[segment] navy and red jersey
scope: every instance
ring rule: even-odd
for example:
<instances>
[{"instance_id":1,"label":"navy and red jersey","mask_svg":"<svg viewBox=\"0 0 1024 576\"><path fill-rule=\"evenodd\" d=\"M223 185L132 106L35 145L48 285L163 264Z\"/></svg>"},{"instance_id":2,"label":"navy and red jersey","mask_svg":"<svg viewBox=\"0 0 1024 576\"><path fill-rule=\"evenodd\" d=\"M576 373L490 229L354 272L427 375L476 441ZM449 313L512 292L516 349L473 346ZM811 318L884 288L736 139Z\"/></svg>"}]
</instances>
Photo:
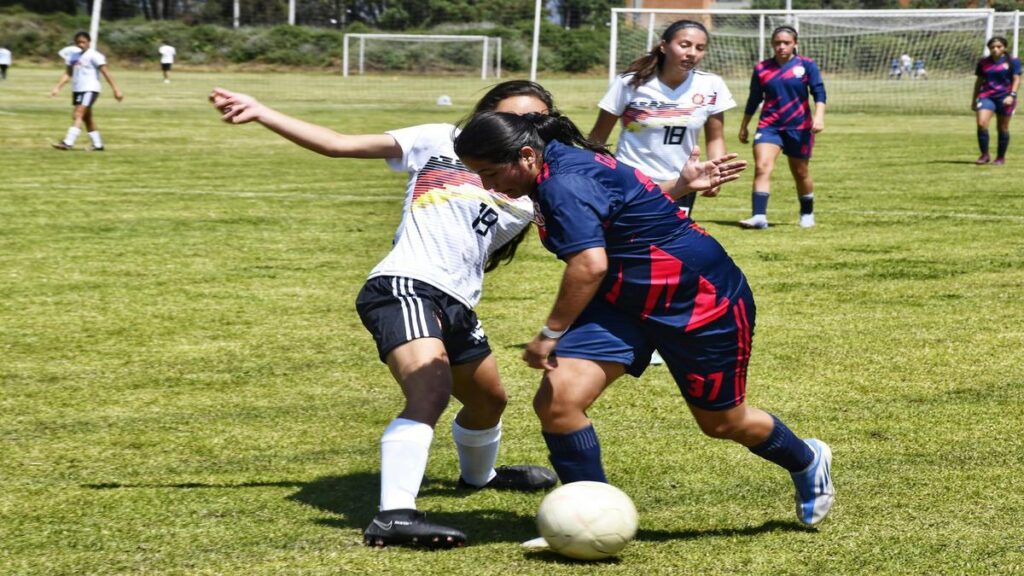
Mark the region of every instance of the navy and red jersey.
<instances>
[{"instance_id":1,"label":"navy and red jersey","mask_svg":"<svg viewBox=\"0 0 1024 576\"><path fill-rule=\"evenodd\" d=\"M975 73L982 81L976 98L1002 99L1009 95L1012 89L1013 77L1021 75L1021 63L1019 59L1005 54L997 60L987 57L979 60Z\"/></svg>"},{"instance_id":2,"label":"navy and red jersey","mask_svg":"<svg viewBox=\"0 0 1024 576\"><path fill-rule=\"evenodd\" d=\"M809 102L809 95L812 95L816 103L826 103L826 92L819 68L813 60L797 55L781 65L773 58L762 61L755 66L751 79L749 96L745 108L745 114L752 116L763 101L758 128L771 127L779 129L810 129L813 125L813 116Z\"/></svg>"},{"instance_id":3,"label":"navy and red jersey","mask_svg":"<svg viewBox=\"0 0 1024 576\"><path fill-rule=\"evenodd\" d=\"M608 271L596 296L635 317L691 331L706 325L725 315L732 303L749 290L744 276L719 243L697 225L648 176L608 155L576 148L554 141L545 146L543 166L534 195L535 213L544 247L562 259L588 248L603 247L607 253Z\"/></svg>"}]
</instances>

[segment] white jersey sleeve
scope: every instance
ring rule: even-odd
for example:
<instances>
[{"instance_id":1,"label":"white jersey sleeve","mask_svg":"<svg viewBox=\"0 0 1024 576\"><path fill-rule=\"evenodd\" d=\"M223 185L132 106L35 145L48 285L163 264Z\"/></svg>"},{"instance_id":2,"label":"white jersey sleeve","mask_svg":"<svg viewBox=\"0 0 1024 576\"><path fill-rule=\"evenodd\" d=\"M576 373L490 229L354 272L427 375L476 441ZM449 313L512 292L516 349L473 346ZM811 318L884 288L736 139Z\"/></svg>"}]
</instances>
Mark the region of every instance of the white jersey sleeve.
<instances>
[{"instance_id":1,"label":"white jersey sleeve","mask_svg":"<svg viewBox=\"0 0 1024 576\"><path fill-rule=\"evenodd\" d=\"M639 87L628 86L631 75L619 77L622 96L617 98L626 102L620 114L622 128L615 156L629 165L639 169L655 180L667 180L675 177L699 140L699 135L708 118L736 106L736 102L722 79L715 74L693 70L682 84L674 88L665 85L655 76ZM611 88L599 105L604 109L616 113L611 108Z\"/></svg>"},{"instance_id":2,"label":"white jersey sleeve","mask_svg":"<svg viewBox=\"0 0 1024 576\"><path fill-rule=\"evenodd\" d=\"M452 124L429 124L388 132L402 148L402 157L386 161L393 170L409 173L401 221L395 233L391 252L371 271L370 276L402 276L426 282L456 298L472 309L478 303L482 292L483 269L490 255L518 235L533 219L533 204L528 198L513 199L501 194L483 189L479 178L459 161L454 152L453 138L457 132Z\"/></svg>"},{"instance_id":3,"label":"white jersey sleeve","mask_svg":"<svg viewBox=\"0 0 1024 576\"><path fill-rule=\"evenodd\" d=\"M630 94L630 89L628 86L628 80L633 76L624 76L620 75L615 78L605 94L598 104L599 108L616 116L622 116L629 102Z\"/></svg>"}]
</instances>

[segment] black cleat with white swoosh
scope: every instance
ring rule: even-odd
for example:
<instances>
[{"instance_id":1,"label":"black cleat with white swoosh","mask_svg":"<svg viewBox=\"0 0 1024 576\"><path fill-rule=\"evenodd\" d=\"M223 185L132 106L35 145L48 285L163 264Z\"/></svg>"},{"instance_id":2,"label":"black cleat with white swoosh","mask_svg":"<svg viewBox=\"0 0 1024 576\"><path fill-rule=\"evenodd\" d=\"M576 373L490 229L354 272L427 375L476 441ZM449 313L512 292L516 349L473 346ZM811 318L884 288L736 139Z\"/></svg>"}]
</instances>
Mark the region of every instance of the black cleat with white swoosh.
<instances>
[{"instance_id":1,"label":"black cleat with white swoosh","mask_svg":"<svg viewBox=\"0 0 1024 576\"><path fill-rule=\"evenodd\" d=\"M466 544L466 535L459 530L428 521L425 513L412 509L393 509L379 512L364 532L364 542L367 546L382 547L390 545L400 545L415 546L438 549L460 547Z\"/></svg>"}]
</instances>

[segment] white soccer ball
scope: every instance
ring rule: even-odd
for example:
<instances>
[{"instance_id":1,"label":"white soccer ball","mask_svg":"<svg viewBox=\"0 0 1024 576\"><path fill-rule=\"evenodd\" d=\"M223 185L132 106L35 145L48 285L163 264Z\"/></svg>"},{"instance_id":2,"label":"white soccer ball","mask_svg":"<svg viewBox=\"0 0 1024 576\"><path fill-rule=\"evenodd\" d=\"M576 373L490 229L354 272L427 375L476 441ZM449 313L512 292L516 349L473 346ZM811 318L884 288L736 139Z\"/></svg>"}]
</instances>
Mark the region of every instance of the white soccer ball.
<instances>
[{"instance_id":1,"label":"white soccer ball","mask_svg":"<svg viewBox=\"0 0 1024 576\"><path fill-rule=\"evenodd\" d=\"M613 556L620 552L635 535L638 524L638 514L632 501L623 491L609 484L589 481L580 481L564 485L549 493L542 501L537 518L538 530L551 549L567 557L584 560L595 560Z\"/></svg>"}]
</instances>

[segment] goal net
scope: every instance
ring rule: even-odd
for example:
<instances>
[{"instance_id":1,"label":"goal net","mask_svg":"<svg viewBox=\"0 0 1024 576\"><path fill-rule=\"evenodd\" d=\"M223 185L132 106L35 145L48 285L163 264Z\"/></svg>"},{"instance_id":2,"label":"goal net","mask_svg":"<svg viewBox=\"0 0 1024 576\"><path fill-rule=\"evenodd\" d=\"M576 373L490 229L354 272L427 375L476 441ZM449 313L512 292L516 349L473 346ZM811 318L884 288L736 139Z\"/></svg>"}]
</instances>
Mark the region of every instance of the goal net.
<instances>
[{"instance_id":1,"label":"goal net","mask_svg":"<svg viewBox=\"0 0 1024 576\"><path fill-rule=\"evenodd\" d=\"M1008 37L1011 51L1016 53L1018 20L1015 13L998 14L990 10L793 10L731 10L711 11L613 9L609 80L660 41L660 34L674 21L686 18L704 23L712 38L700 67L723 76L741 105L746 99L752 67L759 61L771 57L770 34L778 25L791 25L799 31L799 53L816 60L825 79L829 111L851 112L958 113L968 110L973 87L975 63L985 54L985 41L994 34Z\"/></svg>"},{"instance_id":2,"label":"goal net","mask_svg":"<svg viewBox=\"0 0 1024 576\"><path fill-rule=\"evenodd\" d=\"M478 35L388 34L351 33L344 35L343 60L343 76L377 73L390 74L398 73L431 76L477 76L481 79L501 78L501 38Z\"/></svg>"}]
</instances>

